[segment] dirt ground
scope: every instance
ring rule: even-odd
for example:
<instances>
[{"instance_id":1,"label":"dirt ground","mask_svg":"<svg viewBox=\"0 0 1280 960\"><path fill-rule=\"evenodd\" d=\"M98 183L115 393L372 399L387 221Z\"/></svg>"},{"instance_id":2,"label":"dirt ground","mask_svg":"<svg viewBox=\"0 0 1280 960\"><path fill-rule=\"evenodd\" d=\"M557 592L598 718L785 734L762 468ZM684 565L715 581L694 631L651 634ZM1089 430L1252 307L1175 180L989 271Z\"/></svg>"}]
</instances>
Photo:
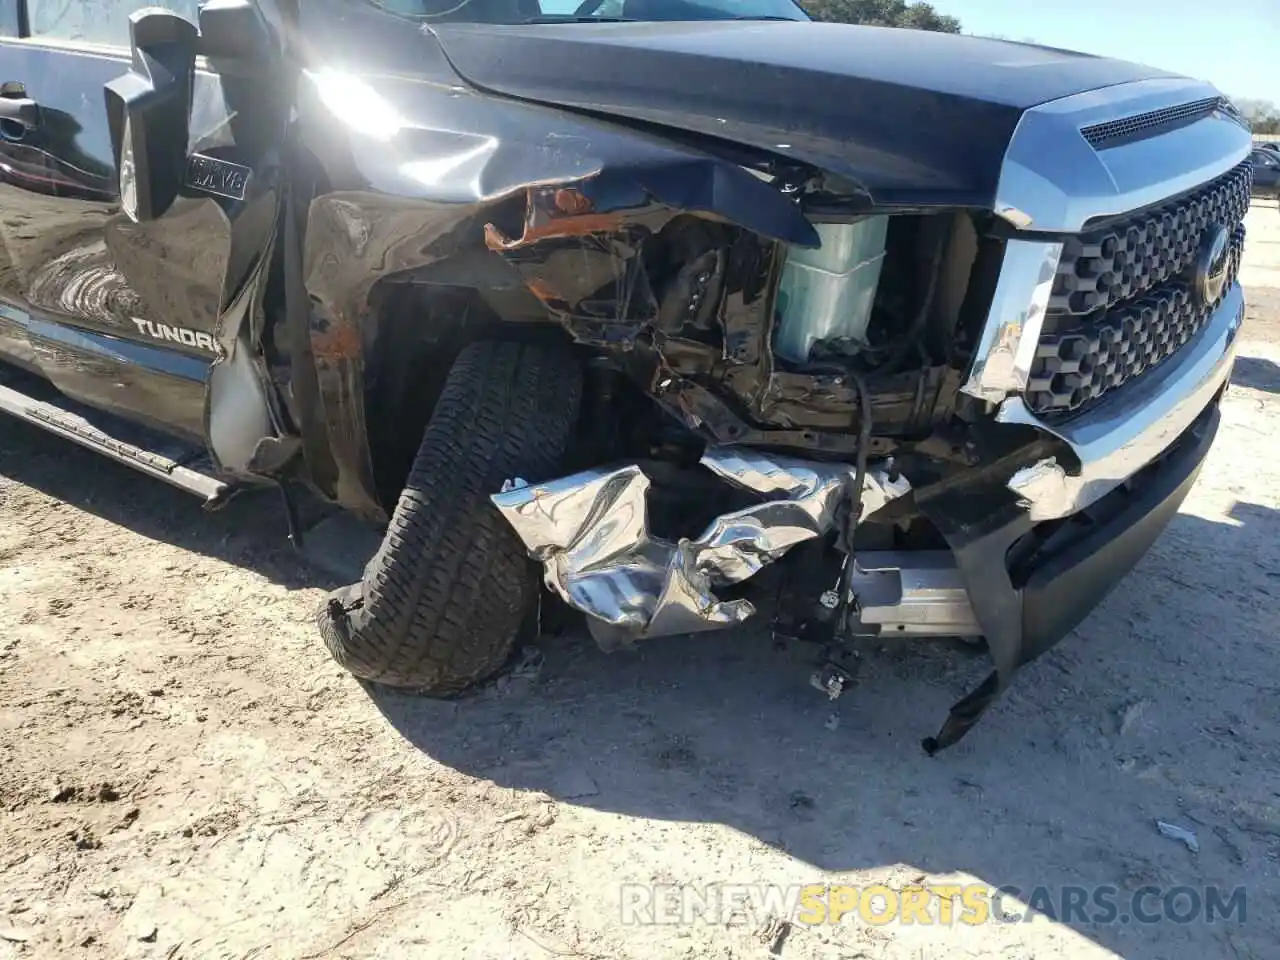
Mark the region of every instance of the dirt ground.
<instances>
[{"instance_id":1,"label":"dirt ground","mask_svg":"<svg viewBox=\"0 0 1280 960\"><path fill-rule=\"evenodd\" d=\"M545 640L516 671L466 699L449 703L367 693L329 661L310 622L328 579L293 556L273 497L248 497L211 516L184 495L12 421L0 429L0 827L0 957L292 958L837 958L1273 958L1280 935L1280 678L1275 649L1280 627L1280 209L1259 203L1252 212L1245 279L1252 303L1217 445L1189 501L1136 572L1074 635L1030 667L964 743L930 760L917 745L988 668L985 656L927 644L884 651L864 684L832 706L808 685L809 651L776 651L764 630L653 641L634 655L601 655L584 635ZM715 913L644 923L651 886L725 894L727 884L903 886L951 880L1036 889L1113 887L1123 899L1144 886L1245 889L1246 914L1222 922L1103 922L1095 915L977 925L770 923L770 906L749 899L743 919ZM1157 819L1193 831L1198 851L1158 831ZM998 914L1019 916L1011 898Z\"/></svg>"}]
</instances>

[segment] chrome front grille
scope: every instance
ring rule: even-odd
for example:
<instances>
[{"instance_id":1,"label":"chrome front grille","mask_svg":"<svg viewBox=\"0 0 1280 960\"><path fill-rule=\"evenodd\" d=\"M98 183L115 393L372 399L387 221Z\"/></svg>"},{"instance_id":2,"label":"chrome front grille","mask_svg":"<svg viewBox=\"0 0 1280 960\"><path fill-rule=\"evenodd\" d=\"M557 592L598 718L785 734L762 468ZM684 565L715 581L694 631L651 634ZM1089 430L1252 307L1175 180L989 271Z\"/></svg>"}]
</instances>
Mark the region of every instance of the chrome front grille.
<instances>
[{"instance_id":1,"label":"chrome front grille","mask_svg":"<svg viewBox=\"0 0 1280 960\"><path fill-rule=\"evenodd\" d=\"M1202 303L1193 292L1192 276L1208 231L1220 225L1232 232L1226 291L1235 283L1244 237L1243 219L1248 207L1252 170L1246 162L1205 186L1146 211L1111 222L1093 231L1066 239L1024 396L1029 407L1044 418L1057 419L1074 414L1172 356L1200 330L1217 303Z\"/></svg>"}]
</instances>

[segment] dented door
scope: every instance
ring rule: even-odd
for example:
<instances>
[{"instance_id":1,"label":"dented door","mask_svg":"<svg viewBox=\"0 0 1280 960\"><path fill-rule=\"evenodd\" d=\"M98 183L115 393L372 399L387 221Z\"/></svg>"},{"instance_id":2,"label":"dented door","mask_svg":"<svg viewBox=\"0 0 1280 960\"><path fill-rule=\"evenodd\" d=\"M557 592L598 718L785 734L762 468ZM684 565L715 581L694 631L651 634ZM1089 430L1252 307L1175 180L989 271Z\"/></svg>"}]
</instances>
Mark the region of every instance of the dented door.
<instances>
[{"instance_id":1,"label":"dented door","mask_svg":"<svg viewBox=\"0 0 1280 960\"><path fill-rule=\"evenodd\" d=\"M103 87L130 69L127 29L119 49L30 36L0 41L0 96L32 101L35 122L3 125L0 140L0 358L32 368L73 398L208 443L207 401L215 363L226 360L248 309L236 309L257 278L273 238L278 196L276 96L255 97L251 79L223 76L203 60L196 63L189 130L174 132L187 140L188 163L182 193L160 219L137 224L122 213Z\"/></svg>"}]
</instances>

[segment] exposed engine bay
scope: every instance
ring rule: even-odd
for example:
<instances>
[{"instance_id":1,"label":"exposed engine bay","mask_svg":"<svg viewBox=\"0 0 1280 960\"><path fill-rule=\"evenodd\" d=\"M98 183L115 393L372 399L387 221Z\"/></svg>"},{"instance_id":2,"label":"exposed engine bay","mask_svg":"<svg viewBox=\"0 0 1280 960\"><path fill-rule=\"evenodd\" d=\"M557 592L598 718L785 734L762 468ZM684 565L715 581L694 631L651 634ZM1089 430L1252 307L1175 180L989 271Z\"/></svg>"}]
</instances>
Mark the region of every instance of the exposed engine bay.
<instances>
[{"instance_id":1,"label":"exposed engine bay","mask_svg":"<svg viewBox=\"0 0 1280 960\"><path fill-rule=\"evenodd\" d=\"M526 221L514 240L491 223L486 230L489 248L500 253L577 342L614 352L629 377L696 433L718 443L744 443L846 456L858 450L864 404L870 409L872 450L885 455L911 439L920 439L955 412L963 368L984 315L978 310L967 330L962 317L972 274L978 269L979 233L970 215L845 216L842 222L817 222L814 247L772 241L748 230L689 214L645 213L609 231L609 214L598 214L584 187L532 189Z\"/></svg>"},{"instance_id":2,"label":"exposed engine bay","mask_svg":"<svg viewBox=\"0 0 1280 960\"><path fill-rule=\"evenodd\" d=\"M772 610L773 632L818 642L826 652L813 683L832 698L854 681L860 638L983 635L966 584L933 513L955 496L1011 506L1004 483L1015 470L1064 450L1050 437L1017 427L991 430L990 407L959 392L988 309L1004 246L992 217L961 212L858 216L815 189L809 202L829 212L815 222L816 246L777 241L707 217L651 211L600 215L586 185L530 189L519 232L486 223L486 245L512 266L549 314L593 354L590 402L582 471L540 484L515 477L492 499L544 570L546 587L581 613L602 648L615 649L647 638L735 626L757 612L742 587L763 568L793 552Z\"/></svg>"},{"instance_id":3,"label":"exposed engine bay","mask_svg":"<svg viewBox=\"0 0 1280 960\"><path fill-rule=\"evenodd\" d=\"M533 554L547 566L547 585L587 615L592 631L606 647L658 635L733 625L754 612L747 601L720 602L711 589L740 582L803 541L834 534L846 559L857 545L945 547L914 510L902 509L889 524L859 535L858 524L913 488L907 470L923 485L977 459L971 437L947 444L945 430L964 430L956 412L968 399L957 393L975 329L963 323L965 300L979 263L979 230L968 214L846 216L816 223L817 247L771 241L743 229L693 215L653 217L607 233L584 190L562 187L531 191L521 235L515 240L488 224L488 245L516 268L531 290L578 342L608 350L597 359L597 384L617 375L640 387L670 417L666 423L643 417L635 434L605 439L587 459L622 464L613 470L595 468L543 485L517 487L494 498ZM767 499L713 518L704 533L684 529L675 543L649 537L646 499L651 479L629 456L702 466L723 481ZM851 586L833 581L826 586L842 597ZM601 389L611 399L621 388L614 384ZM617 411L606 399L597 409Z\"/></svg>"}]
</instances>

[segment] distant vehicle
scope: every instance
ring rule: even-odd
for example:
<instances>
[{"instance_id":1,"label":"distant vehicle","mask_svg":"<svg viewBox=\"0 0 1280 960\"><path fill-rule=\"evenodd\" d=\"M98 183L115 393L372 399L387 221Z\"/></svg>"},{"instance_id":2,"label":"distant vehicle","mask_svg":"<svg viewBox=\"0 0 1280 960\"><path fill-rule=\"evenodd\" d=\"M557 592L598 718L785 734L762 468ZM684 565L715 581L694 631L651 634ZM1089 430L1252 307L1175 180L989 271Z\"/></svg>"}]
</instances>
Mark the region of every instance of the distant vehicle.
<instances>
[{"instance_id":1,"label":"distant vehicle","mask_svg":"<svg viewBox=\"0 0 1280 960\"><path fill-rule=\"evenodd\" d=\"M1262 144L1253 150L1250 157L1253 165L1253 195L1273 198L1280 201L1280 144Z\"/></svg>"}]
</instances>

